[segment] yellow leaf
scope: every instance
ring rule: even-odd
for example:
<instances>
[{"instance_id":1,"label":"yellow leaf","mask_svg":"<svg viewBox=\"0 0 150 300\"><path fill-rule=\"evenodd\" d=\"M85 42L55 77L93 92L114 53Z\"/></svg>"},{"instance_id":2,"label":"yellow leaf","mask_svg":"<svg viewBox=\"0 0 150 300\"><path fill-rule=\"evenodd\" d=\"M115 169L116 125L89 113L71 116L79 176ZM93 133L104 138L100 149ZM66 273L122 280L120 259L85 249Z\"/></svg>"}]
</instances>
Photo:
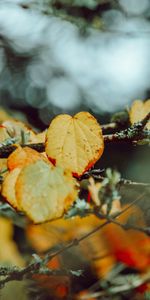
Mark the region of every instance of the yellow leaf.
<instances>
[{"instance_id":1,"label":"yellow leaf","mask_svg":"<svg viewBox=\"0 0 150 300\"><path fill-rule=\"evenodd\" d=\"M24 167L20 173L17 180L16 185L16 194L17 200L19 204L22 209L34 223L39 223L58 218L63 215L64 211L72 204L75 199L77 195L77 191L75 187L76 183L75 179L69 174L64 172L62 168L57 167L53 167L49 164L41 160Z\"/></svg>"},{"instance_id":2,"label":"yellow leaf","mask_svg":"<svg viewBox=\"0 0 150 300\"><path fill-rule=\"evenodd\" d=\"M16 198L15 187L16 181L21 170L21 168L16 168L9 172L6 176L2 185L2 189L1 193L2 195L11 206L20 211L21 209L18 203Z\"/></svg>"},{"instance_id":3,"label":"yellow leaf","mask_svg":"<svg viewBox=\"0 0 150 300\"><path fill-rule=\"evenodd\" d=\"M135 124L134 123L142 121L150 111L150 99L144 102L140 100L135 100L132 105L129 113L130 120L131 124ZM145 127L150 130L150 120Z\"/></svg>"},{"instance_id":4,"label":"yellow leaf","mask_svg":"<svg viewBox=\"0 0 150 300\"><path fill-rule=\"evenodd\" d=\"M10 154L7 161L7 165L10 171L4 178L4 180L2 186L2 194L8 203L16 209L20 211L22 209L21 208L16 198L15 185L19 174L22 168L38 160L41 160L48 161L46 157L44 157L44 155L39 153L33 149L26 147L23 148L19 146L15 151Z\"/></svg>"},{"instance_id":5,"label":"yellow leaf","mask_svg":"<svg viewBox=\"0 0 150 300\"><path fill-rule=\"evenodd\" d=\"M24 261L20 254L14 241L13 240L13 226L10 220L0 217L0 246L1 244L0 251L0 263L6 263L19 266L23 266L24 265Z\"/></svg>"},{"instance_id":6,"label":"yellow leaf","mask_svg":"<svg viewBox=\"0 0 150 300\"><path fill-rule=\"evenodd\" d=\"M73 117L68 115L60 115L55 118L51 123L48 129L46 139L46 153L50 160L60 166L72 172L74 176L79 177L95 163L101 156L103 152L104 148L104 143L101 128L97 121L90 113L86 112L80 112Z\"/></svg>"}]
</instances>

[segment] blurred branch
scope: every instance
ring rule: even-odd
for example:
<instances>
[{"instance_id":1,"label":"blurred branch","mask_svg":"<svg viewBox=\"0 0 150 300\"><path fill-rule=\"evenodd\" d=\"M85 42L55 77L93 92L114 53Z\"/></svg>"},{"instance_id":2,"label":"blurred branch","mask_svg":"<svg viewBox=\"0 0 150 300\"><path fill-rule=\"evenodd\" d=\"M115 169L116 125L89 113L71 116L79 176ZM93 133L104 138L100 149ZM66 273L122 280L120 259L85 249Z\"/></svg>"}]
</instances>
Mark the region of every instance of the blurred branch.
<instances>
[{"instance_id":1,"label":"blurred branch","mask_svg":"<svg viewBox=\"0 0 150 300\"><path fill-rule=\"evenodd\" d=\"M78 271L74 271L65 269L51 269L46 267L44 261L38 257L38 260L30 264L26 267L22 267L24 268L13 266L15 267L5 267L1 266L0 269L0 276L6 277L0 280L0 288L3 288L6 283L10 281L20 281L26 278L31 278L36 274L40 275L57 276L65 276L76 275L76 273L78 277ZM81 272L79 269L79 273L81 274Z\"/></svg>"},{"instance_id":2,"label":"blurred branch","mask_svg":"<svg viewBox=\"0 0 150 300\"><path fill-rule=\"evenodd\" d=\"M46 254L44 258L40 258L39 256L35 255L34 256L34 262L31 263L27 266L23 268L19 268L15 266L11 267L5 267L1 266L0 269L0 276L5 278L1 279L0 280L0 288L3 288L6 283L10 281L17 280L19 281L25 278L31 278L35 274L43 274L56 276L61 275L76 275L76 272L69 270L64 269L56 270L52 270L48 268L47 268L46 264L51 260L58 255L75 246L78 246L81 242L89 237L104 227L112 222L112 220L106 220L106 221L90 231L88 233L77 239L72 240L68 245L62 246L62 248L57 251L53 253L51 251ZM129 209L142 198L144 194L142 194L128 206L114 216L113 220L115 219L124 213ZM77 276L79 276L78 271L77 272Z\"/></svg>"},{"instance_id":3,"label":"blurred branch","mask_svg":"<svg viewBox=\"0 0 150 300\"><path fill-rule=\"evenodd\" d=\"M102 181L107 178L101 175L104 170L98 169L92 169L90 170L85 172L80 178L80 180L89 179L87 178L92 177L97 180ZM150 185L150 183L138 182L133 181L128 179L120 178L119 182L118 183L118 184L123 185L131 185L136 186L149 187Z\"/></svg>"},{"instance_id":4,"label":"blurred branch","mask_svg":"<svg viewBox=\"0 0 150 300\"><path fill-rule=\"evenodd\" d=\"M125 230L132 230L130 229L134 230L139 231L146 234L146 235L150 236L150 227L143 227L137 226L133 224L123 224L115 220L115 219L108 215L104 215L100 213L96 210L93 211L93 212L95 215L96 216L100 219L104 218L114 224L119 226L120 227Z\"/></svg>"},{"instance_id":5,"label":"blurred branch","mask_svg":"<svg viewBox=\"0 0 150 300\"><path fill-rule=\"evenodd\" d=\"M109 288L102 291L92 292L90 292L87 294L79 296L79 300L99 299L101 299L101 297L116 295L125 292L135 289L146 283L150 282L150 271L149 271L144 274L140 276L138 275L132 276L124 275L123 277L122 284L115 285L110 287ZM120 280L120 277L119 278ZM117 278L116 279L117 281Z\"/></svg>"}]
</instances>

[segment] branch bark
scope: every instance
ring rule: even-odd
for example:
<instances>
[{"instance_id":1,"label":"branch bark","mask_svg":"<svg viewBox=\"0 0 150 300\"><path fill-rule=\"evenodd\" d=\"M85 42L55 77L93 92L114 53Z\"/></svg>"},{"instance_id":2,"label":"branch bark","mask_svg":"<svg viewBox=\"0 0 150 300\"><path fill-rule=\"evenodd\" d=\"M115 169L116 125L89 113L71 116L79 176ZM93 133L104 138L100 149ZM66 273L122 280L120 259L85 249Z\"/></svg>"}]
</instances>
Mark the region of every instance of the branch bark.
<instances>
[{"instance_id":1,"label":"branch bark","mask_svg":"<svg viewBox=\"0 0 150 300\"><path fill-rule=\"evenodd\" d=\"M150 139L150 131L145 129L144 128L147 123L150 119L150 113L140 122L136 123L130 127L126 129L119 132L117 132L113 134L103 135L105 144L109 144L111 143L118 142L137 143L135 142L140 141L143 139ZM0 148L0 158L7 158L17 147L17 145L13 144L14 145L2 146ZM38 143L34 144L22 144L21 147L25 147L27 146L39 152L44 152L45 150L45 144L43 143Z\"/></svg>"}]
</instances>

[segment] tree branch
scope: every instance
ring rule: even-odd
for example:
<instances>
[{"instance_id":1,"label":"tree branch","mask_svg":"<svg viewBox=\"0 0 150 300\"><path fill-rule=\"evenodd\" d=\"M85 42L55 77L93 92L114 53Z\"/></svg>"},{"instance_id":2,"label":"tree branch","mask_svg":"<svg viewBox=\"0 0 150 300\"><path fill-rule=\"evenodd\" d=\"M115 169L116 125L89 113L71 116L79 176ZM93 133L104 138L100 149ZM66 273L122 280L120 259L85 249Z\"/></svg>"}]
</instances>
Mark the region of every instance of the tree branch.
<instances>
[{"instance_id":1,"label":"tree branch","mask_svg":"<svg viewBox=\"0 0 150 300\"><path fill-rule=\"evenodd\" d=\"M134 124L128 128L119 132L117 132L113 134L104 135L104 139L105 143L120 142L131 142L131 143L143 140L144 139L150 139L150 131L146 129L144 129L145 126L150 119L150 113L148 113L146 117L140 122Z\"/></svg>"},{"instance_id":2,"label":"tree branch","mask_svg":"<svg viewBox=\"0 0 150 300\"><path fill-rule=\"evenodd\" d=\"M10 281L20 281L26 278L31 278L36 274L40 275L57 276L65 276L76 275L76 271L73 271L65 269L51 269L46 267L44 261L44 260L40 262L35 262L30 264L26 267L22 268L16 267L0 267L0 276L4 276L5 278L0 280L0 288L3 288L5 284L9 282Z\"/></svg>"},{"instance_id":3,"label":"tree branch","mask_svg":"<svg viewBox=\"0 0 150 300\"><path fill-rule=\"evenodd\" d=\"M73 271L65 270L52 270L46 267L47 262L48 262L58 255L75 246L78 246L80 242L81 242L100 230L105 226L111 223L113 221L109 220L105 220L103 224L101 224L89 232L78 239L75 239L57 251L53 253L49 252L45 255L45 257L41 259L40 257L36 256L34 262L31 263L27 266L23 268L13 267L5 267L1 266L0 269L0 276L4 276L5 278L0 280L0 288L3 288L6 283L10 281L17 280L19 281L25 278L32 278L33 274L37 274L56 275L69 275L74 274ZM136 203L140 200L141 200L144 194L142 194L128 206L114 216L113 220L124 213L128 210Z\"/></svg>"},{"instance_id":4,"label":"tree branch","mask_svg":"<svg viewBox=\"0 0 150 300\"><path fill-rule=\"evenodd\" d=\"M95 216L96 216L100 219L104 218L114 224L119 226L120 227L125 230L132 230L130 229L134 230L139 231L146 234L146 235L150 236L150 227L142 227L131 224L123 224L115 220L115 219L108 215L104 215L96 211L94 211Z\"/></svg>"},{"instance_id":5,"label":"tree branch","mask_svg":"<svg viewBox=\"0 0 150 300\"><path fill-rule=\"evenodd\" d=\"M17 149L18 145L14 144L15 145L1 146L0 149L0 158L7 158L13 151ZM45 144L43 143L37 143L35 144L23 144L19 146L24 147L29 147L39 152L40 152L40 153L45 151Z\"/></svg>"},{"instance_id":6,"label":"tree branch","mask_svg":"<svg viewBox=\"0 0 150 300\"><path fill-rule=\"evenodd\" d=\"M113 142L127 142L131 143L135 142L140 141L143 139L150 139L150 131L145 129L144 128L147 123L150 119L150 113L140 122L136 123L130 127L126 129L119 132L117 132L113 134L103 135L105 144L109 144ZM16 143L12 145L5 145L0 147L0 158L7 158L17 147ZM37 143L35 144L23 144L19 146L24 147L26 147L27 146L39 152L44 152L45 150L45 144L43 143Z\"/></svg>"}]
</instances>

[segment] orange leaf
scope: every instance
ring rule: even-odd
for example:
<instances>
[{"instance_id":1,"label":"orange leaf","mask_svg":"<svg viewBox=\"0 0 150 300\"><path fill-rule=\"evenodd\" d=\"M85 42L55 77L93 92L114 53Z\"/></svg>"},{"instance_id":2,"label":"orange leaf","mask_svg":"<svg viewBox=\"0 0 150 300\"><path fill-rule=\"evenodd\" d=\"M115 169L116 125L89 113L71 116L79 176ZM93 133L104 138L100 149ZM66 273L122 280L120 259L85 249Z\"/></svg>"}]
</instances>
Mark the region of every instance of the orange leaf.
<instances>
[{"instance_id":1,"label":"orange leaf","mask_svg":"<svg viewBox=\"0 0 150 300\"><path fill-rule=\"evenodd\" d=\"M35 250L39 252L43 252L46 251L52 247L62 243L71 241L72 239L79 238L91 230L99 225L104 222L100 220L94 216L88 216L84 218L76 217L69 219L65 219L55 220L51 222L40 225L31 225L33 224L28 225L26 233L30 243ZM106 277L115 264L116 260L111 254L106 241L103 236L104 235L99 231L83 241L79 244L78 248L80 252L80 256L87 260L87 262L90 261L92 268L98 277ZM93 260L96 256L97 260Z\"/></svg>"},{"instance_id":2,"label":"orange leaf","mask_svg":"<svg viewBox=\"0 0 150 300\"><path fill-rule=\"evenodd\" d=\"M7 163L9 170L12 170L17 167L22 167L27 165L40 159L46 160L46 159L43 155L39 153L35 150L28 147L23 147L25 148L19 147L17 149L10 154L8 158Z\"/></svg>"},{"instance_id":3,"label":"orange leaf","mask_svg":"<svg viewBox=\"0 0 150 300\"><path fill-rule=\"evenodd\" d=\"M150 238L143 233L132 229L127 231L115 224L110 224L102 229L103 235L107 242L110 250L116 258L116 260L120 261L127 265L127 266L135 268L141 271L145 270L149 266L150 258ZM142 220L142 215L140 209L137 207L132 207L132 209L128 210L126 213L116 219L121 223L127 223L128 219L132 217L136 218L136 223L135 225L140 226L144 225L144 220Z\"/></svg>"}]
</instances>

